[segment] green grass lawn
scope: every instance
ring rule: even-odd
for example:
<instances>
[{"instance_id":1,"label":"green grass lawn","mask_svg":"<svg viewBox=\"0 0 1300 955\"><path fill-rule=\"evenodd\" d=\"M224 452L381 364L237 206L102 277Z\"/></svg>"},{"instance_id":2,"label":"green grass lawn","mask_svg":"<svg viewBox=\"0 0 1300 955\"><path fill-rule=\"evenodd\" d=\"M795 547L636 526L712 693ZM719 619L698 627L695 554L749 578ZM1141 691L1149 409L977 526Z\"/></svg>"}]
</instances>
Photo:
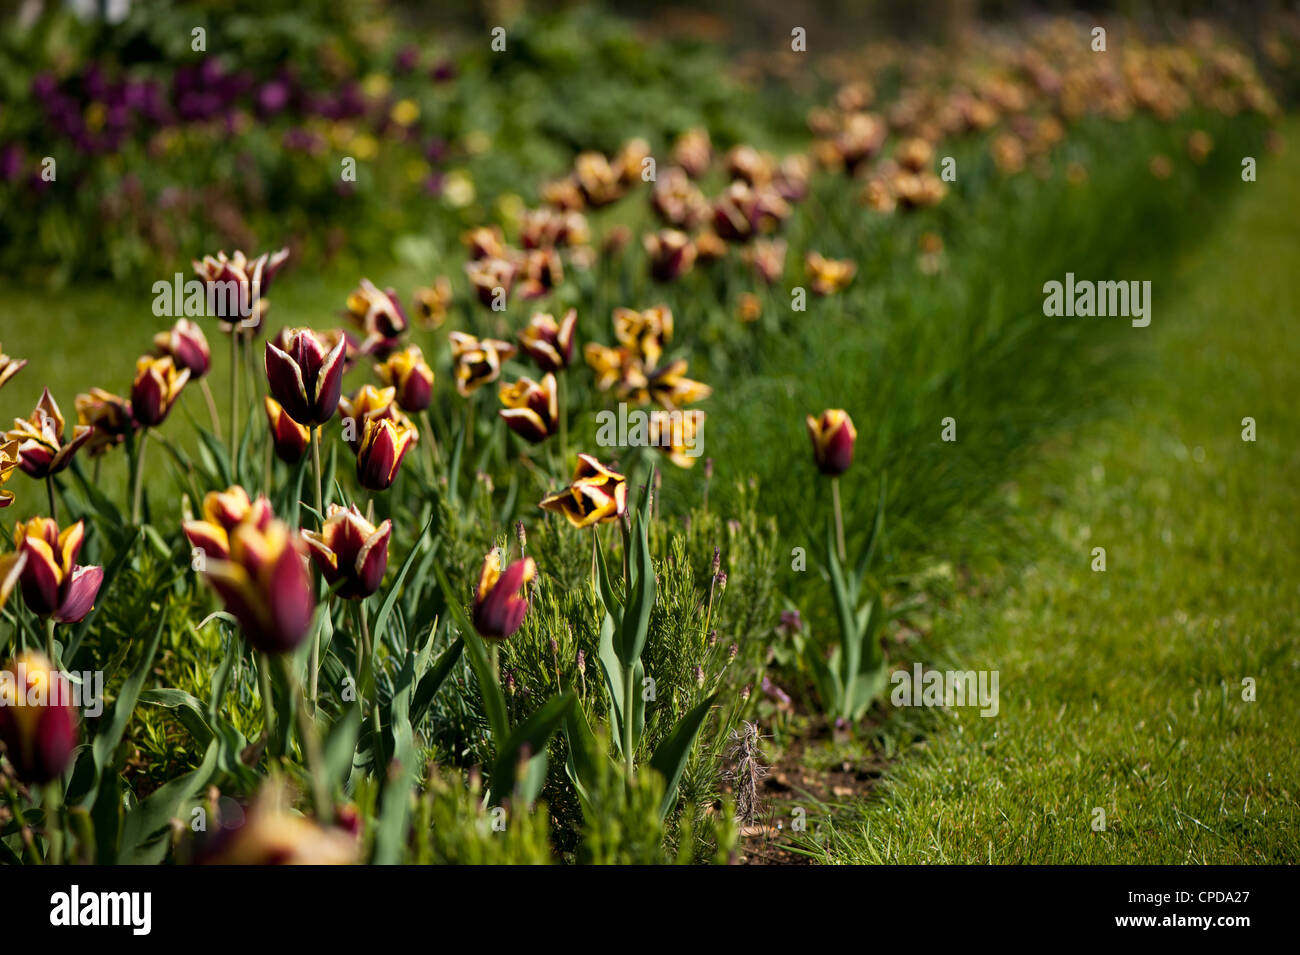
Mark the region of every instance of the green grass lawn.
<instances>
[{"instance_id":1,"label":"green grass lawn","mask_svg":"<svg viewBox=\"0 0 1300 955\"><path fill-rule=\"evenodd\" d=\"M1294 152L1262 161L1259 182L1241 185L1235 207L1204 244L1179 258L1174 281L1157 288L1151 328L1131 331L1148 362L1122 397L1127 412L1058 437L1003 490L1020 556L1004 563L1010 543L972 545L971 585L937 617L919 652L935 666L1000 671L1000 710L996 718L981 718L974 707L947 711L893 710L876 740L894 760L874 793L860 804L837 809L809 843L814 855L830 862L1035 863L1294 863L1300 860L1300 757L1295 746L1300 698L1294 628L1300 606L1300 557L1295 548L1295 516L1300 499L1300 383L1295 374L1294 326L1300 299L1300 250L1294 242L1294 210L1300 207L1300 158ZM1093 547L1106 548L1106 572L1091 570ZM1244 417L1256 419L1259 440L1242 441ZM808 757L816 765L844 757L828 748ZM1242 700L1245 678L1255 681L1255 701ZM1097 807L1105 811L1105 831L1092 829Z\"/></svg>"}]
</instances>

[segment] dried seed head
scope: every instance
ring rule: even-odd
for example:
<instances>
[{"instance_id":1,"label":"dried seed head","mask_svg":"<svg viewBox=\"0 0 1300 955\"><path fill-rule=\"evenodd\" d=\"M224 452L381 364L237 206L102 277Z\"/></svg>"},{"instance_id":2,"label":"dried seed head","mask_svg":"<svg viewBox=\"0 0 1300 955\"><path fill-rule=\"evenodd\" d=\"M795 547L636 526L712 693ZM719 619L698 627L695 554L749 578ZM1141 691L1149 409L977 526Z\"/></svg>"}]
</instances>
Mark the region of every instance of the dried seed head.
<instances>
[{"instance_id":1,"label":"dried seed head","mask_svg":"<svg viewBox=\"0 0 1300 955\"><path fill-rule=\"evenodd\" d=\"M721 560L720 549L715 545L713 553L711 573L716 577L719 573L721 564Z\"/></svg>"},{"instance_id":2,"label":"dried seed head","mask_svg":"<svg viewBox=\"0 0 1300 955\"><path fill-rule=\"evenodd\" d=\"M578 671L585 676L586 663L585 665L585 655L584 651L580 649L577 654L577 658L576 663Z\"/></svg>"},{"instance_id":3,"label":"dried seed head","mask_svg":"<svg viewBox=\"0 0 1300 955\"><path fill-rule=\"evenodd\" d=\"M517 539L522 553L526 548L526 535L525 526L522 520L516 522L515 530L516 530Z\"/></svg>"}]
</instances>

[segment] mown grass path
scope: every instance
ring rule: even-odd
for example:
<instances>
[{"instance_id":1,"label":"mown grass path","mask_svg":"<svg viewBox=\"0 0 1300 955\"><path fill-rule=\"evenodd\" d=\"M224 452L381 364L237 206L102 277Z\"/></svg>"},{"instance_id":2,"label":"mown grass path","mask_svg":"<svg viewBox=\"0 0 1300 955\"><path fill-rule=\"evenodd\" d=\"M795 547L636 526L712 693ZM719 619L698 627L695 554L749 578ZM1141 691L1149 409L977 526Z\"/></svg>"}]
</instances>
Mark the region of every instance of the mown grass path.
<instances>
[{"instance_id":1,"label":"mown grass path","mask_svg":"<svg viewBox=\"0 0 1300 955\"><path fill-rule=\"evenodd\" d=\"M1261 159L1258 182L1240 184L1241 195L1214 235L1179 259L1175 283L1156 289L1153 325L1132 331L1151 361L1126 399L1127 412L1061 437L1005 491L1025 553L973 569L974 587L939 616L922 649L931 666L1000 671L1000 713L983 719L974 707L945 711L893 711L884 735L898 757L875 794L821 827L819 853L832 862L1293 863L1300 861L1300 751L1300 663L1295 632L1300 613L1300 571L1296 519L1300 504L1300 382L1295 335L1300 314L1300 246L1296 243L1295 211L1300 208L1300 125L1287 128L1290 152ZM1257 441L1243 441L1243 418L1256 422ZM1092 570L1096 547L1105 547L1106 571ZM1246 679L1254 680L1255 701L1242 699Z\"/></svg>"}]
</instances>

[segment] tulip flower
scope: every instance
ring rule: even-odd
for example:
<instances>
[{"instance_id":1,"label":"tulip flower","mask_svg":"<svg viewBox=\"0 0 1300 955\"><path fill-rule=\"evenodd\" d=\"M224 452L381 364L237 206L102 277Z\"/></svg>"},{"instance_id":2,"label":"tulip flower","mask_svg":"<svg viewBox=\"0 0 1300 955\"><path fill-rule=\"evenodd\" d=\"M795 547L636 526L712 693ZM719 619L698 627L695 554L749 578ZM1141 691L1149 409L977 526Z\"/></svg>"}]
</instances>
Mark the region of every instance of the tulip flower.
<instances>
[{"instance_id":1,"label":"tulip flower","mask_svg":"<svg viewBox=\"0 0 1300 955\"><path fill-rule=\"evenodd\" d=\"M483 385L495 381L499 377L501 360L512 356L516 351L515 346L507 342L491 339L479 339L463 332L450 332L449 339L456 378L456 389L465 398Z\"/></svg>"},{"instance_id":2,"label":"tulip flower","mask_svg":"<svg viewBox=\"0 0 1300 955\"><path fill-rule=\"evenodd\" d=\"M851 464L857 434L852 421L847 412L839 409L831 409L823 412L819 418L807 417L807 426L812 442L815 462L822 473L833 477L843 474Z\"/></svg>"},{"instance_id":3,"label":"tulip flower","mask_svg":"<svg viewBox=\"0 0 1300 955\"><path fill-rule=\"evenodd\" d=\"M521 347L543 372L556 372L568 367L572 358L577 315L576 309L570 308L558 324L550 313L535 313L518 336Z\"/></svg>"},{"instance_id":4,"label":"tulip flower","mask_svg":"<svg viewBox=\"0 0 1300 955\"><path fill-rule=\"evenodd\" d=\"M494 547L485 557L474 599L472 616L475 629L484 639L504 639L514 634L520 627L529 605L523 589L537 577L537 568L532 558L525 558L502 570L502 555L500 549Z\"/></svg>"},{"instance_id":5,"label":"tulip flower","mask_svg":"<svg viewBox=\"0 0 1300 955\"><path fill-rule=\"evenodd\" d=\"M627 489L624 476L608 468L590 455L580 454L570 486L540 502L543 509L563 514L574 527L582 528L616 520L626 511Z\"/></svg>"},{"instance_id":6,"label":"tulip flower","mask_svg":"<svg viewBox=\"0 0 1300 955\"><path fill-rule=\"evenodd\" d=\"M602 153L590 151L579 154L576 158L574 165L574 179L587 204L594 208L609 204L621 197L624 191L619 172Z\"/></svg>"},{"instance_id":7,"label":"tulip flower","mask_svg":"<svg viewBox=\"0 0 1300 955\"><path fill-rule=\"evenodd\" d=\"M2 348L0 348L0 389L28 363L26 359L18 360L4 354Z\"/></svg>"},{"instance_id":8,"label":"tulip flower","mask_svg":"<svg viewBox=\"0 0 1300 955\"><path fill-rule=\"evenodd\" d=\"M377 528L367 521L355 504L347 508L331 503L327 519L319 532L303 530L303 537L313 562L331 587L338 585L337 594L344 599L364 599L377 591L387 568L391 521L387 519Z\"/></svg>"},{"instance_id":9,"label":"tulip flower","mask_svg":"<svg viewBox=\"0 0 1300 955\"><path fill-rule=\"evenodd\" d=\"M844 289L852 280L856 272L856 266L851 260L839 260L829 259L816 252L809 252L806 257L806 266L812 291L819 296L831 295Z\"/></svg>"},{"instance_id":10,"label":"tulip flower","mask_svg":"<svg viewBox=\"0 0 1300 955\"><path fill-rule=\"evenodd\" d=\"M295 328L286 333L282 340L287 347L282 348L271 342L266 344L265 367L271 394L294 421L305 426L319 426L329 421L337 409L342 389L346 340L342 336L330 350L323 336L307 328Z\"/></svg>"},{"instance_id":11,"label":"tulip flower","mask_svg":"<svg viewBox=\"0 0 1300 955\"><path fill-rule=\"evenodd\" d=\"M677 139L673 147L673 160L692 178L698 178L706 172L712 157L712 145L708 131L703 128L694 128L685 131Z\"/></svg>"},{"instance_id":12,"label":"tulip flower","mask_svg":"<svg viewBox=\"0 0 1300 955\"><path fill-rule=\"evenodd\" d=\"M357 452L357 478L362 487L374 491L387 490L396 478L401 462L411 445L418 441L418 432L409 422L384 418L367 420L361 442Z\"/></svg>"},{"instance_id":13,"label":"tulip flower","mask_svg":"<svg viewBox=\"0 0 1300 955\"><path fill-rule=\"evenodd\" d=\"M614 348L590 341L584 348L584 358L595 374L597 390L606 391L615 384L628 378L630 372L636 361L627 348Z\"/></svg>"},{"instance_id":14,"label":"tulip flower","mask_svg":"<svg viewBox=\"0 0 1300 955\"><path fill-rule=\"evenodd\" d=\"M682 468L691 468L700 454L699 433L706 415L703 411L693 410L682 412L658 410L650 412L648 429L652 446L661 449L673 464Z\"/></svg>"},{"instance_id":15,"label":"tulip flower","mask_svg":"<svg viewBox=\"0 0 1300 955\"><path fill-rule=\"evenodd\" d=\"M123 441L136 427L133 411L130 401L99 388L92 388L89 393L77 394L75 402L79 425L91 427L93 432L86 445L86 452L93 457L97 457Z\"/></svg>"},{"instance_id":16,"label":"tulip flower","mask_svg":"<svg viewBox=\"0 0 1300 955\"><path fill-rule=\"evenodd\" d=\"M648 233L643 236L643 245L650 260L651 274L656 281L672 281L690 272L694 265L697 253L693 242L686 233L673 229L666 229L655 233Z\"/></svg>"},{"instance_id":17,"label":"tulip flower","mask_svg":"<svg viewBox=\"0 0 1300 955\"><path fill-rule=\"evenodd\" d=\"M254 502L241 486L235 485L223 492L213 491L206 495L203 502L203 520L184 520L182 528L192 546L203 551L206 557L230 559L230 535L240 524L249 523L260 531L265 531L274 516L269 501L261 495Z\"/></svg>"},{"instance_id":18,"label":"tulip flower","mask_svg":"<svg viewBox=\"0 0 1300 955\"><path fill-rule=\"evenodd\" d=\"M274 449L277 457L289 464L294 464L301 460L307 449L310 442L309 429L290 418L281 405L268 395L263 398Z\"/></svg>"},{"instance_id":19,"label":"tulip flower","mask_svg":"<svg viewBox=\"0 0 1300 955\"><path fill-rule=\"evenodd\" d=\"M424 360L421 349L414 344L390 356L387 361L375 366L375 371L384 384L394 389L397 404L405 411L417 413L426 410L431 403L434 378L434 372Z\"/></svg>"},{"instance_id":20,"label":"tulip flower","mask_svg":"<svg viewBox=\"0 0 1300 955\"><path fill-rule=\"evenodd\" d=\"M638 400L642 400L643 393L650 400L671 411L690 404L703 400L711 395L711 387L701 382L685 377L688 366L686 359L679 359L649 373L643 386L631 389L630 394Z\"/></svg>"},{"instance_id":21,"label":"tulip flower","mask_svg":"<svg viewBox=\"0 0 1300 955\"><path fill-rule=\"evenodd\" d=\"M742 253L742 260L751 267L756 275L769 285L778 282L784 273L787 245L785 241L780 239L770 240L761 239L756 241Z\"/></svg>"},{"instance_id":22,"label":"tulip flower","mask_svg":"<svg viewBox=\"0 0 1300 955\"><path fill-rule=\"evenodd\" d=\"M224 819L211 841L198 852L196 861L204 865L308 865L312 866L356 864L359 860L359 845L356 837L345 829L325 826L287 808L288 800L281 783L267 783L243 815L242 824Z\"/></svg>"},{"instance_id":23,"label":"tulip flower","mask_svg":"<svg viewBox=\"0 0 1300 955\"><path fill-rule=\"evenodd\" d=\"M20 453L21 443L16 440L11 440L0 437L0 509L9 506L15 498L13 492L3 489L3 485L11 478L13 471L19 467L21 459Z\"/></svg>"},{"instance_id":24,"label":"tulip flower","mask_svg":"<svg viewBox=\"0 0 1300 955\"><path fill-rule=\"evenodd\" d=\"M26 556L25 564L20 575L20 582L25 603L31 611L39 616L52 616L56 623L77 623L91 611L102 582L104 572L102 567L77 565L76 559L84 539L84 521L79 521L60 532L57 522L50 518L36 517L24 524L20 522L14 530L15 549Z\"/></svg>"},{"instance_id":25,"label":"tulip flower","mask_svg":"<svg viewBox=\"0 0 1300 955\"><path fill-rule=\"evenodd\" d=\"M0 608L4 607L12 592L19 582L21 573L26 563L26 555L20 551L7 554L0 556Z\"/></svg>"},{"instance_id":26,"label":"tulip flower","mask_svg":"<svg viewBox=\"0 0 1300 955\"><path fill-rule=\"evenodd\" d=\"M229 535L229 557L206 560L203 578L223 600L225 607L237 620L245 637L254 649L270 654L291 652L308 636L315 608L311 582L297 536L283 521L272 518L260 525L253 520L244 520L234 526Z\"/></svg>"},{"instance_id":27,"label":"tulip flower","mask_svg":"<svg viewBox=\"0 0 1300 955\"><path fill-rule=\"evenodd\" d=\"M346 305L347 313L365 335L361 348L364 353L382 356L393 348L398 337L407 330L409 323L393 289L380 290L367 279L362 279L359 287L348 296Z\"/></svg>"},{"instance_id":28,"label":"tulip flower","mask_svg":"<svg viewBox=\"0 0 1300 955\"><path fill-rule=\"evenodd\" d=\"M18 655L0 674L0 739L19 779L30 785L42 785L57 779L70 767L78 742L78 718L68 681L43 654L29 651Z\"/></svg>"},{"instance_id":29,"label":"tulip flower","mask_svg":"<svg viewBox=\"0 0 1300 955\"><path fill-rule=\"evenodd\" d=\"M344 438L354 453L358 450L365 433L367 421L389 419L409 424L395 406L396 388L390 387L380 389L370 384L365 384L352 397L342 396L339 402L339 413L343 423Z\"/></svg>"},{"instance_id":30,"label":"tulip flower","mask_svg":"<svg viewBox=\"0 0 1300 955\"><path fill-rule=\"evenodd\" d=\"M191 375L189 368L179 369L171 356L158 357L141 356L137 362L137 370L131 393L131 405L136 423L143 427L151 427L159 425L165 420Z\"/></svg>"},{"instance_id":31,"label":"tulip flower","mask_svg":"<svg viewBox=\"0 0 1300 955\"><path fill-rule=\"evenodd\" d=\"M507 253L504 237L501 228L494 226L481 226L466 231L461 237L462 243L466 246L471 260L477 260L491 258L505 258Z\"/></svg>"},{"instance_id":32,"label":"tulip flower","mask_svg":"<svg viewBox=\"0 0 1300 955\"><path fill-rule=\"evenodd\" d=\"M655 367L659 362L666 344L672 341L674 325L672 312L663 305L640 311L627 308L616 308L613 313L614 330L616 339L640 358L647 367Z\"/></svg>"},{"instance_id":33,"label":"tulip flower","mask_svg":"<svg viewBox=\"0 0 1300 955\"><path fill-rule=\"evenodd\" d=\"M208 343L200 327L192 321L183 318L179 320L171 330L156 334L154 338L155 353L159 356L170 356L178 369L189 371L192 379L196 381L203 378L209 372L211 365L211 356Z\"/></svg>"},{"instance_id":34,"label":"tulip flower","mask_svg":"<svg viewBox=\"0 0 1300 955\"><path fill-rule=\"evenodd\" d=\"M445 322L450 307L454 299L452 287L448 278L442 276L437 279L433 286L418 288L413 295L416 315L422 326L429 329L437 329Z\"/></svg>"},{"instance_id":35,"label":"tulip flower","mask_svg":"<svg viewBox=\"0 0 1300 955\"><path fill-rule=\"evenodd\" d=\"M270 304L264 297L269 290L272 279L282 267L289 255L288 248L272 253L265 253L253 260L238 250L228 258L223 250L215 256L207 255L202 260L191 262L195 273L209 286L222 286L227 293L220 299L214 297L214 302L219 302L215 317L222 319L221 329L230 333L236 326L258 331Z\"/></svg>"},{"instance_id":36,"label":"tulip flower","mask_svg":"<svg viewBox=\"0 0 1300 955\"><path fill-rule=\"evenodd\" d=\"M465 267L467 276L476 293L481 304L490 308L495 306L499 297L502 301L510 295L518 269L513 263L503 258L494 257L468 262Z\"/></svg>"},{"instance_id":37,"label":"tulip flower","mask_svg":"<svg viewBox=\"0 0 1300 955\"><path fill-rule=\"evenodd\" d=\"M556 433L559 423L557 384L554 374L546 374L540 383L524 376L513 384L503 384L499 391L499 399L505 407L498 413L510 429L531 443L539 443Z\"/></svg>"},{"instance_id":38,"label":"tulip flower","mask_svg":"<svg viewBox=\"0 0 1300 955\"><path fill-rule=\"evenodd\" d=\"M25 473L36 479L44 479L60 472L69 465L74 454L91 436L91 428L80 425L74 427L71 439L65 445L63 441L65 423L61 412L47 387L29 419L15 419L14 427L3 437L6 442L19 441L20 466Z\"/></svg>"}]
</instances>

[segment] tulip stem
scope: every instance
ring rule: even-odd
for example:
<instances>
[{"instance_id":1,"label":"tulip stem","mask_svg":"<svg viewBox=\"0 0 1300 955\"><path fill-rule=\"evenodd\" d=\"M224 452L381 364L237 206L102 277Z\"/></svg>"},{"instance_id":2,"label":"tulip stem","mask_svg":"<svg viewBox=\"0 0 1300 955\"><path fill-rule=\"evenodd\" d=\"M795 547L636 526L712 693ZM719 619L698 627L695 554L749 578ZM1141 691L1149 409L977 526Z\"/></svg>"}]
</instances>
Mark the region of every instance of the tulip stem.
<instances>
[{"instance_id":1,"label":"tulip stem","mask_svg":"<svg viewBox=\"0 0 1300 955\"><path fill-rule=\"evenodd\" d=\"M294 671L290 654L280 656L284 677L292 697L298 726L299 740L302 746L312 790L312 799L318 822L327 826L332 820L332 807L329 795L329 783L325 775L321 746L314 721L309 718L300 684Z\"/></svg>"},{"instance_id":2,"label":"tulip stem","mask_svg":"<svg viewBox=\"0 0 1300 955\"><path fill-rule=\"evenodd\" d=\"M136 448L136 456L134 472L132 479L132 524L140 527L141 521L143 486L143 467L145 456L145 450L149 433L148 428L142 428Z\"/></svg>"},{"instance_id":3,"label":"tulip stem","mask_svg":"<svg viewBox=\"0 0 1300 955\"><path fill-rule=\"evenodd\" d=\"M238 424L240 361L239 350L240 336L237 324L231 332L230 437L230 452L232 463L232 470L237 482L239 471L239 431Z\"/></svg>"},{"instance_id":4,"label":"tulip stem","mask_svg":"<svg viewBox=\"0 0 1300 955\"><path fill-rule=\"evenodd\" d=\"M45 480L50 514L49 517L57 522L57 510L53 480L52 475L47 475Z\"/></svg>"},{"instance_id":5,"label":"tulip stem","mask_svg":"<svg viewBox=\"0 0 1300 955\"><path fill-rule=\"evenodd\" d=\"M46 618L46 654L52 666L56 661L55 652L55 635L56 621L52 614Z\"/></svg>"},{"instance_id":6,"label":"tulip stem","mask_svg":"<svg viewBox=\"0 0 1300 955\"><path fill-rule=\"evenodd\" d=\"M47 863L54 865L61 865L63 861L62 800L61 781L57 778L47 784L44 790L43 806L45 813L45 830L48 844Z\"/></svg>"},{"instance_id":7,"label":"tulip stem","mask_svg":"<svg viewBox=\"0 0 1300 955\"><path fill-rule=\"evenodd\" d=\"M268 749L274 756L278 747L275 742L274 711L269 654L260 654L258 663L259 683L262 700L262 712Z\"/></svg>"},{"instance_id":8,"label":"tulip stem","mask_svg":"<svg viewBox=\"0 0 1300 955\"><path fill-rule=\"evenodd\" d=\"M623 739L623 748L629 784L634 774L633 714L635 689L634 682L634 666L624 666L624 694L623 717L624 726Z\"/></svg>"},{"instance_id":9,"label":"tulip stem","mask_svg":"<svg viewBox=\"0 0 1300 955\"><path fill-rule=\"evenodd\" d=\"M313 464L315 483L315 505L317 512L319 526L323 528L325 517L323 499L323 482L320 452L320 427L316 426L311 429L312 433L312 442Z\"/></svg>"},{"instance_id":10,"label":"tulip stem","mask_svg":"<svg viewBox=\"0 0 1300 955\"><path fill-rule=\"evenodd\" d=\"M206 376L200 380L200 385L210 417L214 435L220 442L221 438L221 427L217 408L214 396L207 378Z\"/></svg>"},{"instance_id":11,"label":"tulip stem","mask_svg":"<svg viewBox=\"0 0 1300 955\"><path fill-rule=\"evenodd\" d=\"M835 523L837 549L839 560L843 563L847 561L841 500L839 488L839 476L831 477L832 498Z\"/></svg>"}]
</instances>

